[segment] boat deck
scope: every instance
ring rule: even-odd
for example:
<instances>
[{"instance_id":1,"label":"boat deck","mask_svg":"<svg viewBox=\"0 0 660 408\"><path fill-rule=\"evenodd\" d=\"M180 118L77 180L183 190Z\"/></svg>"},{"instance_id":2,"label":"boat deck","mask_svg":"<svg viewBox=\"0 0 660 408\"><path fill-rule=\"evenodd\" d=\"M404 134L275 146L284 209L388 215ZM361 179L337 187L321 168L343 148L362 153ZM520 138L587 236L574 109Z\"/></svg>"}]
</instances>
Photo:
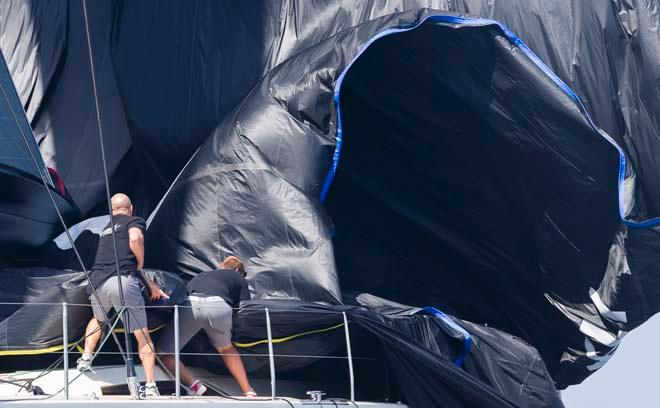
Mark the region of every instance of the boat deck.
<instances>
[{"instance_id":1,"label":"boat deck","mask_svg":"<svg viewBox=\"0 0 660 408\"><path fill-rule=\"evenodd\" d=\"M340 390L333 389L329 384L289 381L278 381L278 388L281 393L274 400L269 393L270 381L256 378L252 382L254 387L261 395L270 395L251 398L241 397L239 388L231 377L216 375L199 368L191 368L196 377L202 379L209 388L209 393L221 395L191 397L182 395L179 399L173 395L174 383L159 367L156 372L156 380L162 395L155 398L136 400L130 398L125 383L125 366L103 366L95 367L93 372L81 374L75 369L69 369L69 380L73 380L69 387L69 399L62 392L65 374L63 370L54 370L33 381L33 385L40 388L46 395L36 395L18 386L23 380L37 377L41 371L28 371L0 374L0 402L2 408L23 407L87 406L91 402L97 407L127 407L151 405L184 405L188 407L207 407L211 405L226 407L257 408L284 408L308 406L327 407L339 407L344 406L378 408L405 408L405 405L381 402L347 401ZM286 395L303 395L309 390L322 390L328 394L320 402ZM143 378L142 366L136 366L137 378Z\"/></svg>"},{"instance_id":2,"label":"boat deck","mask_svg":"<svg viewBox=\"0 0 660 408\"><path fill-rule=\"evenodd\" d=\"M48 399L40 399L24 397L11 400L0 399L3 408L19 407L23 408L28 407L84 406L88 406L92 402L95 407L122 407L165 406L177 406L184 405L188 407L206 407L210 405L224 407L257 408L285 408L309 406L335 408L344 406L376 408L400 408L406 405L375 402L338 400L330 399L317 402L310 400L302 400L293 398L279 397L274 400L267 398L256 398L252 399L242 398L230 399L222 397L183 397L179 399L163 396L157 398L142 400L133 400L126 396L102 396L95 400L74 398L66 400L61 397L56 397Z\"/></svg>"}]
</instances>

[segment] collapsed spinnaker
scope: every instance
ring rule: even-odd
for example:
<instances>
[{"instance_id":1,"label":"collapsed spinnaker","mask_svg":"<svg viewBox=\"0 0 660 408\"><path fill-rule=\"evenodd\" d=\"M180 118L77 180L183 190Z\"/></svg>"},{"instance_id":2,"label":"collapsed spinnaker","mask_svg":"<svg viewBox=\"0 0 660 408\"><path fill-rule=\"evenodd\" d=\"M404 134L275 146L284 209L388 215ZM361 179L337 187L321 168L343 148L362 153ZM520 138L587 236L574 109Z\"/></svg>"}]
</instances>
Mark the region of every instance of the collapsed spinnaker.
<instances>
[{"instance_id":1,"label":"collapsed spinnaker","mask_svg":"<svg viewBox=\"0 0 660 408\"><path fill-rule=\"evenodd\" d=\"M527 406L561 407L559 396L538 353L533 347L506 333L417 308L394 303L366 294L346 298L347 304L333 306L289 300L248 301L234 317L233 343L243 355L248 372L256 376L267 376L269 372L265 308L269 308L278 375L287 378L309 379L342 385L347 377L336 374L346 369L345 329L344 312L347 317L355 355L357 391L361 398L382 399L383 384L394 383L385 391L393 396L404 395L415 407L441 403L449 407L480 406L500 407ZM0 310L0 358L55 354L62 350L62 301L67 302L69 347L82 346L84 324L91 316L84 274L80 272L42 268L11 268L6 270L5 285L0 293L5 301L26 302L26 305L2 304ZM164 324L171 319L171 310L161 307L182 302L185 296L184 283L173 274L147 270L170 296L166 303L160 303L148 311L149 329L157 343ZM184 359L218 372L226 370L201 332L183 352ZM106 348L95 363L117 362L116 350ZM457 335L456 328L468 336ZM116 332L123 333L120 323Z\"/></svg>"},{"instance_id":2,"label":"collapsed spinnaker","mask_svg":"<svg viewBox=\"0 0 660 408\"><path fill-rule=\"evenodd\" d=\"M0 304L0 357L9 356L37 355L61 351L63 346L63 329L62 324L63 308L62 303L67 302L69 347L77 344L81 346L86 324L92 316L86 279L84 273L72 270L31 267L27 268L6 268L1 272L4 284L0 290L0 298L4 300ZM184 282L174 274L155 270L145 270L160 286L170 294L170 299L150 306L171 306L182 302L186 295ZM149 310L149 330L155 330L160 328L171 319L172 308L155 307ZM122 325L117 325L121 333Z\"/></svg>"},{"instance_id":3,"label":"collapsed spinnaker","mask_svg":"<svg viewBox=\"0 0 660 408\"><path fill-rule=\"evenodd\" d=\"M636 296L656 297L657 289L627 284L626 279L641 280L643 276L607 273L608 263L624 263L617 232L639 223L627 216L634 200L634 174L614 141L596 127L575 94L512 33L493 21L427 13L379 19L343 32L299 54L272 70L188 163L152 217L149 234L150 261L164 269L172 268L193 274L212 265L226 253L236 253L253 263L251 279L256 296L320 300L317 293L329 293L337 268L343 289L362 289L397 300L436 305L471 320L487 322L522 337L538 348L559 386L580 382L610 356L622 333L637 326L644 318L626 323L609 320L605 300L595 307L593 292L600 287L615 288L608 296L630 298L629 314L651 317L660 303L635 303ZM218 228L199 231L198 223L215 222ZM333 162L326 141L336 135ZM318 199L324 195L334 226Z\"/></svg>"},{"instance_id":4,"label":"collapsed spinnaker","mask_svg":"<svg viewBox=\"0 0 660 408\"><path fill-rule=\"evenodd\" d=\"M269 306L286 324L274 327L282 354L298 351L331 356L341 352L341 319L312 317L312 311L346 312L362 338L381 345L361 348L385 359L402 397L419 407L441 402L448 406L561 406L555 388L578 383L609 360L624 335L658 311L657 256L660 242L654 217L658 203L652 175L656 145L648 139L658 123L645 116L633 130L631 113L653 105L642 91L636 100L599 84L642 89L616 63L603 70L598 57L604 48L628 63L657 60L657 54L639 56L611 39L637 36L620 17L630 10L589 5L579 15L599 17L579 34L591 39L592 71L576 76L565 68L567 37L541 35L559 23L543 18L538 28L515 19L522 11L544 15L562 2L512 2L488 6L468 0L435 6L496 15L539 51L545 64L514 33L496 21L425 9L375 11L367 2L353 10L340 10L333 5L299 5L291 10L273 1L259 10L259 22L286 15L277 30L261 30L244 53L229 44L234 61L249 61L267 54L267 61L226 88L209 86L235 72L228 66L198 77L168 72L173 98L153 98L149 104L137 103L153 93L126 84L165 82L155 71L139 76L126 69L146 57L135 51L146 43L156 44L143 68L166 61L168 37L131 36L137 20L158 24L179 9L152 9L148 3L96 9L96 19L112 37L107 71L112 111L127 115L137 165L120 167L154 189L139 187L153 200L168 187L148 223L147 265L176 273L185 279L215 266L228 253L246 259L254 301L240 310L235 339L246 353L263 354L263 307ZM21 264L77 268L69 248L52 243L40 259L22 260ZM225 26L209 24L190 40L198 46L177 49L187 62L208 54L209 39ZM291 375L311 375L318 360L283 357L277 366ZM223 14L245 16L243 7L225 8L201 2L207 13L181 13L181 22ZM179 121L174 113L187 112L184 126L192 137L160 131L158 117ZM425 312L365 295L346 298L346 290L371 293L404 303L428 307ZM90 223L75 243L94 247L94 227ZM75 186L85 193L86 211L94 203L94 183ZM258 357L247 365L257 374L266 370L267 361ZM301 32L298 26L313 16L323 22ZM190 345L192 351L209 351L203 336ZM223 97L220 108L210 111L204 101ZM196 362L220 369L217 360L202 357ZM126 173L116 179L122 187L133 188ZM286 320L287 307L302 313L301 318ZM118 151L123 151L126 132L118 132ZM203 97L189 82L206 85ZM49 342L61 341L54 325ZM188 163L174 182L172 177L184 161ZM43 111L59 116L47 102ZM649 44L647 29L638 40ZM654 78L656 64L644 74ZM77 12L75 0L67 15ZM326 20L337 14L348 18Z\"/></svg>"}]
</instances>

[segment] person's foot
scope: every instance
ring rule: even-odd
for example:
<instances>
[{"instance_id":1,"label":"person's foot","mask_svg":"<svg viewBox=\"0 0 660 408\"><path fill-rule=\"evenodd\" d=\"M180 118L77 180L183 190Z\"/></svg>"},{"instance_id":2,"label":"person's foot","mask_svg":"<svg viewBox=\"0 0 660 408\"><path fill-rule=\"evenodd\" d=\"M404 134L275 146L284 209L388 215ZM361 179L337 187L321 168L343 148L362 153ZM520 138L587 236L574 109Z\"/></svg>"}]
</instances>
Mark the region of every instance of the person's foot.
<instances>
[{"instance_id":1,"label":"person's foot","mask_svg":"<svg viewBox=\"0 0 660 408\"><path fill-rule=\"evenodd\" d=\"M252 389L251 390L244 393L243 394L244 397L249 398L255 398L257 397L257 393Z\"/></svg>"},{"instance_id":2,"label":"person's foot","mask_svg":"<svg viewBox=\"0 0 660 408\"><path fill-rule=\"evenodd\" d=\"M81 372L85 372L92 371L92 367L91 369L92 364L91 359L83 357L82 357L77 360L77 370Z\"/></svg>"},{"instance_id":3,"label":"person's foot","mask_svg":"<svg viewBox=\"0 0 660 408\"><path fill-rule=\"evenodd\" d=\"M144 387L144 397L147 398L157 397L160 396L156 383L152 383L146 383Z\"/></svg>"},{"instance_id":4,"label":"person's foot","mask_svg":"<svg viewBox=\"0 0 660 408\"><path fill-rule=\"evenodd\" d=\"M200 380L196 380L189 388L189 390L187 390L188 395L195 396L200 396L207 392L207 388Z\"/></svg>"}]
</instances>

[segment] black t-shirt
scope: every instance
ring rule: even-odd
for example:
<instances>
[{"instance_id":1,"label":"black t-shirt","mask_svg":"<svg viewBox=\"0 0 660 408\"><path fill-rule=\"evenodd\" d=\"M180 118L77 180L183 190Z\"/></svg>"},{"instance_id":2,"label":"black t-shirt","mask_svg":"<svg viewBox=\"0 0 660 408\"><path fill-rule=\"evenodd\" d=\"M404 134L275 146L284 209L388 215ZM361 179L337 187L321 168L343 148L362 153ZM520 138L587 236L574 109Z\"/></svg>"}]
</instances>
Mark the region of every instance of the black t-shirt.
<instances>
[{"instance_id":1,"label":"black t-shirt","mask_svg":"<svg viewBox=\"0 0 660 408\"><path fill-rule=\"evenodd\" d=\"M229 269L218 269L201 273L188 282L187 289L190 294L196 293L222 297L231 307L238 307L241 300L246 300L250 299L250 295L246 279L239 272Z\"/></svg>"},{"instance_id":2,"label":"black t-shirt","mask_svg":"<svg viewBox=\"0 0 660 408\"><path fill-rule=\"evenodd\" d=\"M141 218L121 214L114 215L115 229L114 227L117 246L117 258L119 262L119 268L120 274L125 275L136 274L137 268L137 261L130 248L128 232L130 228L140 228L144 233L146 226L145 221ZM116 274L116 266L112 233L109 222L100 235L95 261L90 277L93 287L97 288L110 277Z\"/></svg>"}]
</instances>

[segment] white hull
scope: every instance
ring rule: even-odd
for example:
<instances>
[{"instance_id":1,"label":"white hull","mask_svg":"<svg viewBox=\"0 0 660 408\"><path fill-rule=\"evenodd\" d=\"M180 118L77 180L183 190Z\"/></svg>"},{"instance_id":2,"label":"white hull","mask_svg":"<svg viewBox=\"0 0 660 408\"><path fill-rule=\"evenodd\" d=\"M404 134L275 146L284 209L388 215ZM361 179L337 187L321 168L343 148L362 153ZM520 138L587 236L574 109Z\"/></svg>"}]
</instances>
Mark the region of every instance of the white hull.
<instances>
[{"instance_id":1,"label":"white hull","mask_svg":"<svg viewBox=\"0 0 660 408\"><path fill-rule=\"evenodd\" d=\"M86 406L92 402L96 408L107 407L133 407L149 405L167 406L206 407L213 405L225 407L258 408L284 408L308 406L312 405L322 407L354 406L376 408L406 408L406 405L375 402L358 401L354 402L343 400L346 396L332 394L320 384L303 383L288 381L278 381L278 398L272 400L269 395L270 386L269 381L256 379L251 381L256 390L260 393L260 397L256 398L210 396L194 397L182 396L179 400L171 395L164 395L154 399L134 401L125 395L111 395L123 390L126 382L124 366L104 366L94 368L94 372L81 374L75 369L69 370L69 400L65 399L63 390L65 376L63 370L55 370L34 381L32 385L40 387L47 396L38 396L5 381L20 383L22 379L35 378L41 371L30 371L0 374L0 403L3 408L26 407ZM194 369L191 370L211 388L218 389L229 395L240 395L240 391L236 383L230 377L213 375L204 370ZM286 395L299 395L310 388L328 391L327 399L319 403L309 400L286 397ZM156 380L160 384L172 383L162 370L157 369ZM142 366L136 366L138 380L143 378Z\"/></svg>"},{"instance_id":2,"label":"white hull","mask_svg":"<svg viewBox=\"0 0 660 408\"><path fill-rule=\"evenodd\" d=\"M273 401L269 399L249 400L230 400L217 397L198 397L193 399L189 397L183 397L179 400L163 397L157 399L143 400L136 401L120 397L107 397L95 401L85 400L64 400L60 399L42 400L30 400L6 402L2 402L3 408L50 407L50 408L76 406L80 407L87 406L92 402L95 408L114 407L123 407L128 408L150 406L168 406L173 407L178 406L207 408L211 405L222 407L257 408L274 408L311 407L334 408L345 406L365 408L395 408L406 407L405 405L358 401L354 402L340 401L324 401L317 403L311 401L286 398Z\"/></svg>"}]
</instances>

